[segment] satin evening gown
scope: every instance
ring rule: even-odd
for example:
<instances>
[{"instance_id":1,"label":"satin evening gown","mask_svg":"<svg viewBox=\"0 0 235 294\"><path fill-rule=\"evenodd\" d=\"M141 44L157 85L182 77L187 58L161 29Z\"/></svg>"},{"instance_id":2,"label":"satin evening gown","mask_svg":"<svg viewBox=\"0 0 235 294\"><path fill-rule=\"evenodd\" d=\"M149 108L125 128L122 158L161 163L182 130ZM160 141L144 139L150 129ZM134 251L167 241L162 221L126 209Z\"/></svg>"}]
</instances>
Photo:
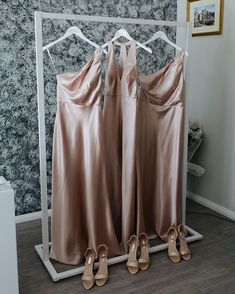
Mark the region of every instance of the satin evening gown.
<instances>
[{"instance_id":1,"label":"satin evening gown","mask_svg":"<svg viewBox=\"0 0 235 294\"><path fill-rule=\"evenodd\" d=\"M122 219L122 110L121 87L120 79L122 68L123 55L125 54L123 46L121 47L120 58L120 63L116 64L112 42L110 41L108 46L107 67L105 78L105 90L103 114L104 124L104 130L105 134L104 138L105 148L105 162L107 173L108 192L110 199L112 214L115 229L119 242L122 243L122 231L121 227Z\"/></svg>"},{"instance_id":2,"label":"satin evening gown","mask_svg":"<svg viewBox=\"0 0 235 294\"><path fill-rule=\"evenodd\" d=\"M184 53L182 50L170 63L155 73L144 76L139 78L140 85L138 94L137 113L137 123L136 127L137 133L136 150L137 176L137 234L141 232L146 232L151 239L159 236L162 240L167 241L167 232L169 227L178 225L182 223L182 172L184 137L184 86L183 69Z\"/></svg>"},{"instance_id":3,"label":"satin evening gown","mask_svg":"<svg viewBox=\"0 0 235 294\"><path fill-rule=\"evenodd\" d=\"M139 76L136 61L136 45L134 39L130 44L129 50L127 55L127 44L122 44L119 65L116 60L112 42L109 43L109 51L106 86L108 94L105 99L104 118L105 116L106 156L109 173L110 197L113 202L113 216L119 228L120 202L121 204L121 232L123 249L127 252L127 242L132 234L138 234L145 231L151 239L159 237L163 240L167 240L167 231L170 226L176 226L182 222L182 171L184 128L184 92L183 69L184 51L180 52L170 63L160 70L152 74L144 76ZM119 182L121 186L121 192L119 186Z\"/></svg>"},{"instance_id":4,"label":"satin evening gown","mask_svg":"<svg viewBox=\"0 0 235 294\"><path fill-rule=\"evenodd\" d=\"M106 145L106 163L108 171L108 177L110 197L113 205L113 217L117 226L123 250L127 252L128 247L127 242L132 234L136 232L136 191L137 186L136 177L136 125L137 87L138 80L137 79L136 56L135 41L131 42L119 44L121 47L120 52L119 63L116 59L114 52L114 47L112 41L109 41L108 62L106 77L106 94L104 104L105 137ZM128 54L126 48L129 47Z\"/></svg>"},{"instance_id":5,"label":"satin evening gown","mask_svg":"<svg viewBox=\"0 0 235 294\"><path fill-rule=\"evenodd\" d=\"M67 73L61 74L57 76L57 111L54 132L53 147L52 196L52 227L51 238L52 242L50 256L53 259L66 264L76 265L82 263L84 256L85 250L89 247L96 249L99 244L106 244L109 248L109 256L115 256L122 253L119 243L117 239L113 223L108 192L105 163L104 134L102 112L101 81L101 60L102 52L99 47L90 60L79 72Z\"/></svg>"}]
</instances>

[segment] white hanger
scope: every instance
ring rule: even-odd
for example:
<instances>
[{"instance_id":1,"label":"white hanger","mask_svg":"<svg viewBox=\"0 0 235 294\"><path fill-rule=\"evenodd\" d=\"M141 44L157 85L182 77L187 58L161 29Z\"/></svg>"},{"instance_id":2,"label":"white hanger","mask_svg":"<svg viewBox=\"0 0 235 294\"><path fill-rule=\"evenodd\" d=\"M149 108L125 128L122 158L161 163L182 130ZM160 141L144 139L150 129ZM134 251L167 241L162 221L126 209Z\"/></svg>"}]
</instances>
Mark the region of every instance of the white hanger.
<instances>
[{"instance_id":1,"label":"white hanger","mask_svg":"<svg viewBox=\"0 0 235 294\"><path fill-rule=\"evenodd\" d=\"M101 47L97 44L93 42L87 38L86 38L82 32L78 27L74 26L72 27L70 27L63 36L56 40L43 47L43 51L46 50L47 50L51 47L65 39L74 34L82 39L88 43L96 48L97 48ZM106 50L102 50L106 53L107 55L107 51Z\"/></svg>"},{"instance_id":2,"label":"white hanger","mask_svg":"<svg viewBox=\"0 0 235 294\"><path fill-rule=\"evenodd\" d=\"M177 45L171 41L170 41L165 32L161 31L156 32L148 41L147 41L143 43L144 45L149 44L149 43L154 41L160 38L161 39L163 40L175 48L180 51L183 49ZM185 55L188 56L188 52L186 51L185 50Z\"/></svg>"},{"instance_id":3,"label":"white hanger","mask_svg":"<svg viewBox=\"0 0 235 294\"><path fill-rule=\"evenodd\" d=\"M113 42L121 37L123 37L131 41L133 39L125 29L119 29L116 33L112 39L112 43ZM152 53L152 49L148 47L145 46L145 45L138 42L135 43L137 44L139 48L140 47L144 49L150 53ZM100 47L104 48L107 47L109 43L108 42L104 44Z\"/></svg>"}]
</instances>

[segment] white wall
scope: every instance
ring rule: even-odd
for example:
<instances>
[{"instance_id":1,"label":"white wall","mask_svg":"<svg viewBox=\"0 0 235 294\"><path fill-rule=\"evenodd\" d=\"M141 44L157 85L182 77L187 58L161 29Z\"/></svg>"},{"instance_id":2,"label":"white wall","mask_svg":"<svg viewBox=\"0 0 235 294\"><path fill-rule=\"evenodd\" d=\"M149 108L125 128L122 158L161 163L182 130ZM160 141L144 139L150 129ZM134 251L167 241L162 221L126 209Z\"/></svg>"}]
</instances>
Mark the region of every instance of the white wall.
<instances>
[{"instance_id":1,"label":"white wall","mask_svg":"<svg viewBox=\"0 0 235 294\"><path fill-rule=\"evenodd\" d=\"M206 172L204 176L200 178L189 176L189 190L235 212L235 0L225 0L224 23L224 30L223 35L197 37L193 37L191 41L190 82L189 116L192 121L197 121L203 129L205 133L205 139L200 151L194 161L206 168ZM178 9L179 15L185 12ZM187 1L180 1L182 7L182 3Z\"/></svg>"}]
</instances>

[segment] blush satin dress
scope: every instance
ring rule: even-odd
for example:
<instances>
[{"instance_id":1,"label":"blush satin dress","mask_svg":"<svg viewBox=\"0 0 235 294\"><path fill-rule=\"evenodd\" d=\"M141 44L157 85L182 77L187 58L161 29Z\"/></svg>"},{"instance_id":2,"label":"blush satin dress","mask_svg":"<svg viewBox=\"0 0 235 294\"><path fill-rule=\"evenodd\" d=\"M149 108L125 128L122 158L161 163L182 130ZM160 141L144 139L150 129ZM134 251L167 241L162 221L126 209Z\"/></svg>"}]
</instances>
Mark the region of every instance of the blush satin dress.
<instances>
[{"instance_id":1,"label":"blush satin dress","mask_svg":"<svg viewBox=\"0 0 235 294\"><path fill-rule=\"evenodd\" d=\"M110 197L113 204L113 217L118 228L118 236L122 243L123 250L127 252L128 247L127 242L132 234L136 232L136 192L137 184L136 180L137 176L136 171L136 114L138 81L137 77L136 56L135 42L118 44L118 42L113 43L121 46L119 62L117 62L114 52L114 47L112 41L110 41L108 51L108 64L106 78L106 94L104 104L104 111L106 151L106 163L108 171L108 177ZM127 54L127 44L131 44Z\"/></svg>"},{"instance_id":2,"label":"blush satin dress","mask_svg":"<svg viewBox=\"0 0 235 294\"><path fill-rule=\"evenodd\" d=\"M182 50L170 63L155 73L139 77L139 88L137 108L137 120L136 129L137 139L136 143L137 183L137 233L146 232L151 239L159 236L162 240L167 241L167 231L172 226L176 226L182 223L182 172L184 137L184 84L183 71L184 51Z\"/></svg>"},{"instance_id":3,"label":"blush satin dress","mask_svg":"<svg viewBox=\"0 0 235 294\"><path fill-rule=\"evenodd\" d=\"M108 46L107 69L105 79L105 91L103 115L104 123L104 130L105 134L104 138L105 148L105 162L107 173L108 192L110 199L112 214L115 229L119 242L122 243L122 231L121 227L122 219L122 177L122 111L121 88L120 78L122 69L122 63L124 54L125 54L123 45L121 48L119 65L116 62L112 42L110 41Z\"/></svg>"},{"instance_id":4,"label":"blush satin dress","mask_svg":"<svg viewBox=\"0 0 235 294\"><path fill-rule=\"evenodd\" d=\"M109 94L105 99L104 117L105 117L107 161L109 172L110 197L113 201L113 215L119 228L120 202L121 204L121 224L122 248L127 252L128 248L127 243L131 235L146 232L151 239L158 237L166 241L168 227L179 225L182 221L182 172L184 128L184 91L183 68L184 52L182 51L167 65L157 72L144 76L139 76L136 61L136 44L134 40L122 45L119 64L117 63L112 42L109 43L109 59L106 84ZM127 43L130 45L127 55Z\"/></svg>"},{"instance_id":5,"label":"blush satin dress","mask_svg":"<svg viewBox=\"0 0 235 294\"><path fill-rule=\"evenodd\" d=\"M109 248L109 256L115 256L121 254L120 244L117 239L113 223L108 192L105 163L104 134L102 112L101 81L101 60L102 52L100 48L95 51L94 55L88 62L79 72L67 73L61 74L57 76L57 109L53 142L52 201L52 226L51 239L52 243L51 247L50 256L53 259L66 264L76 265L82 263L86 249L89 247L96 249L99 244L106 244Z\"/></svg>"}]
</instances>

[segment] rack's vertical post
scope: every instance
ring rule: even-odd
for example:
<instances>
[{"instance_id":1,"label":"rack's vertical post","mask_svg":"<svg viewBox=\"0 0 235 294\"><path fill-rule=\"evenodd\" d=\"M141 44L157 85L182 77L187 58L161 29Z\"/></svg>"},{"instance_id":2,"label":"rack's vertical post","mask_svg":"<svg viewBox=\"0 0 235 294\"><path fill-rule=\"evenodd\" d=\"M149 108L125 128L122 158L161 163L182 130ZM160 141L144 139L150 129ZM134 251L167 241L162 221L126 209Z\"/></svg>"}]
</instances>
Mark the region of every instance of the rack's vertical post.
<instances>
[{"instance_id":1,"label":"rack's vertical post","mask_svg":"<svg viewBox=\"0 0 235 294\"><path fill-rule=\"evenodd\" d=\"M186 23L185 40L185 51L187 51L189 56L185 56L184 69L185 91L184 112L184 145L183 166L183 170L182 191L182 223L185 224L186 220L186 208L187 186L187 168L188 146L188 134L189 120L188 113L189 91L189 57L190 59L189 40L191 31L191 27L189 22Z\"/></svg>"},{"instance_id":2,"label":"rack's vertical post","mask_svg":"<svg viewBox=\"0 0 235 294\"><path fill-rule=\"evenodd\" d=\"M42 222L42 234L43 256L43 260L45 261L49 260L49 244L48 221L48 206L47 183L47 173L46 150L45 114L44 99L44 84L43 61L43 57L42 34L42 15L40 11L35 11L35 29L36 51L36 62L37 84L37 92L38 110L39 132L39 145L40 167L40 174L41 196Z\"/></svg>"}]
</instances>

